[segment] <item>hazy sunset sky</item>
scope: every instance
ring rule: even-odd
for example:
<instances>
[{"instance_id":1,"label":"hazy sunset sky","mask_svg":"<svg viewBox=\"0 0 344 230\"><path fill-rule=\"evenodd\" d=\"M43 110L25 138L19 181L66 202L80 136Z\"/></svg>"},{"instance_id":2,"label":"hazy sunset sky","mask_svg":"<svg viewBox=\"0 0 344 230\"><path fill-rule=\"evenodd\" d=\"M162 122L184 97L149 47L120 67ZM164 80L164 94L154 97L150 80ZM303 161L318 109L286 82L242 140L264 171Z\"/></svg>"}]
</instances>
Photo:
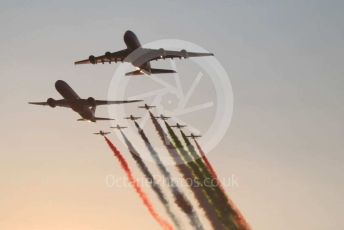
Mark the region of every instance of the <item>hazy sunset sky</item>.
<instances>
[{"instance_id":1,"label":"hazy sunset sky","mask_svg":"<svg viewBox=\"0 0 344 230\"><path fill-rule=\"evenodd\" d=\"M45 101L48 97L60 98L53 85L58 78L67 81L81 96L107 100L109 86L115 70L120 65L74 66L74 61L96 54L124 49L123 34L128 28L138 35L143 44L159 39L175 38L193 42L214 53L229 75L233 90L234 106L232 122L222 142L208 155L220 177L238 177L238 187L226 187L227 192L254 230L311 229L344 229L343 213L344 175L343 169L344 99L344 1L293 0L287 1L239 1L235 0L195 1L168 0L150 1L19 1L1 0L0 5L0 78L1 125L0 140L0 230L7 230L62 230L159 229L131 188L118 188L106 186L107 175L125 176L103 140L91 134L100 129L108 130L109 122L88 123L75 121L80 117L71 110L27 105L28 101ZM109 136L122 150L135 174L140 175L124 146L115 135ZM152 192L146 187L146 191L162 215L166 216ZM107 107L97 108L97 115L107 117ZM207 99L208 92L204 89L201 99ZM156 173L155 165L147 161ZM153 129L147 133L153 137Z\"/></svg>"}]
</instances>

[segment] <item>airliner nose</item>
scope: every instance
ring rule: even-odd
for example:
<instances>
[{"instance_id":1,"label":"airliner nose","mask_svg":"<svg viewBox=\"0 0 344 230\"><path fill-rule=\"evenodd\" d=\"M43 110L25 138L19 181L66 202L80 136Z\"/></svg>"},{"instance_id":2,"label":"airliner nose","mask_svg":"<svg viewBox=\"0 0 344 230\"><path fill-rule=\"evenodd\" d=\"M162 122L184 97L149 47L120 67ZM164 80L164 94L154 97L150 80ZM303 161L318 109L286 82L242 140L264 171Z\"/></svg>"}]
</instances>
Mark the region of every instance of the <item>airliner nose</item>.
<instances>
[{"instance_id":1,"label":"airliner nose","mask_svg":"<svg viewBox=\"0 0 344 230\"><path fill-rule=\"evenodd\" d=\"M68 84L64 81L62 80L57 80L55 83L55 88L58 89L63 87Z\"/></svg>"},{"instance_id":2,"label":"airliner nose","mask_svg":"<svg viewBox=\"0 0 344 230\"><path fill-rule=\"evenodd\" d=\"M131 30L127 30L124 34L124 40L127 42L129 42L135 38L136 38L136 35Z\"/></svg>"},{"instance_id":3,"label":"airliner nose","mask_svg":"<svg viewBox=\"0 0 344 230\"><path fill-rule=\"evenodd\" d=\"M131 35L134 34L131 30L127 30L124 35L125 36Z\"/></svg>"}]
</instances>

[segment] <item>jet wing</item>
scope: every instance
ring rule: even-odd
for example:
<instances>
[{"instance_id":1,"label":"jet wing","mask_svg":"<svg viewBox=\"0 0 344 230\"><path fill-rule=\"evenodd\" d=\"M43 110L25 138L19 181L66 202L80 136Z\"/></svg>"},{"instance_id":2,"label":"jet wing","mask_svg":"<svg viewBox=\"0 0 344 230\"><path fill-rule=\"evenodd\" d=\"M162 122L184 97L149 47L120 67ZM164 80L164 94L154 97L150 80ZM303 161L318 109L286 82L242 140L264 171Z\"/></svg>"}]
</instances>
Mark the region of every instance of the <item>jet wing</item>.
<instances>
[{"instance_id":1,"label":"jet wing","mask_svg":"<svg viewBox=\"0 0 344 230\"><path fill-rule=\"evenodd\" d=\"M38 105L42 105L45 106L49 104L46 102L29 102L29 104Z\"/></svg>"},{"instance_id":2,"label":"jet wing","mask_svg":"<svg viewBox=\"0 0 344 230\"><path fill-rule=\"evenodd\" d=\"M124 49L116 52L111 53L96 57L92 56L91 56L87 59L79 61L77 61L74 63L75 65L82 64L95 64L108 62L112 62L123 61L127 56L130 52L128 49Z\"/></svg>"},{"instance_id":3,"label":"jet wing","mask_svg":"<svg viewBox=\"0 0 344 230\"><path fill-rule=\"evenodd\" d=\"M142 100L129 100L113 101L99 100L95 100L95 105L103 105L118 104L132 103L144 101Z\"/></svg>"},{"instance_id":4,"label":"jet wing","mask_svg":"<svg viewBox=\"0 0 344 230\"><path fill-rule=\"evenodd\" d=\"M61 100L53 100L52 102L54 106L53 107L57 106L62 107L70 107L69 103L64 99L59 99ZM47 101L45 102L29 102L29 104L37 105L50 106L48 102Z\"/></svg>"},{"instance_id":5,"label":"jet wing","mask_svg":"<svg viewBox=\"0 0 344 230\"><path fill-rule=\"evenodd\" d=\"M212 53L205 53L189 52L185 50L178 51L174 51L161 49L151 49L143 48L142 47L143 51L147 57L148 61L163 59L169 58L173 59L174 58L180 58L197 57L210 56L214 56L214 54Z\"/></svg>"}]
</instances>

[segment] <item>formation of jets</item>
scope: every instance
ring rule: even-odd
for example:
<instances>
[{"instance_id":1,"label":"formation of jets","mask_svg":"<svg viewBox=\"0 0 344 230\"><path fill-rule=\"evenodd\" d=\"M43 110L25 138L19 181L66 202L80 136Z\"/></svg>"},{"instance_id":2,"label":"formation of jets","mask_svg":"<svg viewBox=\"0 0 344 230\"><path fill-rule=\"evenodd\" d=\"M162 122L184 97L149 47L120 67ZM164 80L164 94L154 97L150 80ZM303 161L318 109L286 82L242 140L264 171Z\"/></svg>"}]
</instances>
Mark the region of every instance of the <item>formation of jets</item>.
<instances>
[{"instance_id":1,"label":"formation of jets","mask_svg":"<svg viewBox=\"0 0 344 230\"><path fill-rule=\"evenodd\" d=\"M179 58L179 59L192 57L213 56L213 53L204 53L190 52L183 49L179 51L167 50L161 48L157 49L143 48L137 37L133 32L128 30L124 34L124 41L126 45L126 48L115 52L106 52L105 54L96 57L92 55L87 59L75 62L75 65L84 64L112 63L121 62L129 62L138 69L127 73L124 75L142 75L175 73L175 70L152 68L150 62L155 60ZM63 98L59 99L48 98L45 102L29 102L29 104L48 106L53 108L58 107L65 107L70 108L75 112L79 114L81 118L77 121L86 121L95 122L99 120L115 120L111 118L98 117L95 115L96 107L101 105L122 104L140 102L144 100L97 100L92 97L84 98L80 98L78 94L63 80L59 80L55 82L55 87L58 92ZM146 104L137 107L149 110L156 107L156 106ZM126 119L134 121L141 118L132 115L124 118ZM110 133L101 130L95 134L104 136ZM172 118L161 115L156 117L157 119L166 120ZM186 127L186 125L182 125L178 124L170 127L175 127L179 129ZM120 130L128 127L118 125L112 128ZM201 137L196 135L192 134L188 137L194 138Z\"/></svg>"},{"instance_id":2,"label":"formation of jets","mask_svg":"<svg viewBox=\"0 0 344 230\"><path fill-rule=\"evenodd\" d=\"M152 68L150 62L154 60L164 59L183 58L196 57L209 56L213 56L213 53L203 53L189 52L184 49L178 51L166 50L162 48L156 49L143 48L139 40L133 31L128 30L124 34L124 41L126 45L126 48L115 52L107 52L103 55L97 56L92 55L87 59L75 62L75 65L84 64L112 63L121 62L129 62L138 69L131 72L126 73L127 76L132 75L154 74L173 73L177 72L174 70L166 69L162 69Z\"/></svg>"},{"instance_id":3,"label":"formation of jets","mask_svg":"<svg viewBox=\"0 0 344 230\"><path fill-rule=\"evenodd\" d=\"M176 125L171 125L170 127L181 129L187 127L187 125L181 125L178 123L174 124ZM120 126L118 123L116 126L112 126L109 128L120 130L128 128L125 126ZM109 134L112 132L105 132L101 130L98 132L92 134L100 135L104 136ZM142 117L136 117L132 115L128 116L130 117L125 117L125 119L128 119L134 121L141 118ZM186 136L186 137L194 139L201 137L201 135L196 135L192 133L190 135ZM167 118L162 115L158 116L160 117L155 117L157 118L161 118L161 116L162 116L166 119ZM142 107L144 107L143 105Z\"/></svg>"}]
</instances>

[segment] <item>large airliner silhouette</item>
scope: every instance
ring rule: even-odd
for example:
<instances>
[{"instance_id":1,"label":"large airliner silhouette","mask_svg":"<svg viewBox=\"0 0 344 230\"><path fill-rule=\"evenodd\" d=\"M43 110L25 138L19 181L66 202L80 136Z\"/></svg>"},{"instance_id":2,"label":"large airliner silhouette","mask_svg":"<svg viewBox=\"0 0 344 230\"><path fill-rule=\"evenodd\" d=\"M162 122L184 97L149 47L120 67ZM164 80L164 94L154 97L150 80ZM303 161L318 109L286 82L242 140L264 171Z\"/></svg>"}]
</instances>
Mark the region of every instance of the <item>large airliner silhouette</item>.
<instances>
[{"instance_id":1,"label":"large airliner silhouette","mask_svg":"<svg viewBox=\"0 0 344 230\"><path fill-rule=\"evenodd\" d=\"M57 80L55 84L56 90L62 95L64 99L57 100L50 98L45 102L29 102L29 104L40 105L47 105L53 108L57 106L70 108L79 114L82 118L77 120L81 121L86 120L94 122L98 120L114 120L110 118L106 118L96 117L95 114L96 107L100 105L119 104L128 103L139 102L143 100L128 100L116 101L96 100L92 97L85 99L81 99L75 91L65 82L61 80Z\"/></svg>"},{"instance_id":2,"label":"large airliner silhouette","mask_svg":"<svg viewBox=\"0 0 344 230\"><path fill-rule=\"evenodd\" d=\"M138 68L137 70L130 72L126 73L126 75L160 74L165 73L175 73L174 70L165 69L161 69L151 68L150 61L169 58L180 58L198 57L207 56L213 56L213 53L203 53L189 52L184 49L179 51L166 50L162 48L156 49L143 48L137 37L133 32L128 30L124 35L124 41L127 47L122 50L114 52L107 52L103 55L95 57L96 56L90 55L88 59L75 62L76 65L81 64L91 64L119 62L128 62Z\"/></svg>"}]
</instances>

